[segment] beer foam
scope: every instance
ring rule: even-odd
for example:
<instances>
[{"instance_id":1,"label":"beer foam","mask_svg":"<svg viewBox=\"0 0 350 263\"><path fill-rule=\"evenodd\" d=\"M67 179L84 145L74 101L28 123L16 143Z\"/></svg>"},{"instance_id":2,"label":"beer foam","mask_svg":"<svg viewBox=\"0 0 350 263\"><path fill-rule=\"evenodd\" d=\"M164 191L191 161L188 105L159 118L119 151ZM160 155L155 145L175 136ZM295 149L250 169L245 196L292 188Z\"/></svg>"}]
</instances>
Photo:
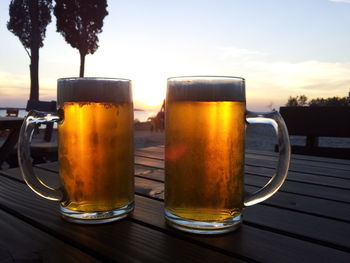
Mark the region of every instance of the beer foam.
<instances>
[{"instance_id":1,"label":"beer foam","mask_svg":"<svg viewBox=\"0 0 350 263\"><path fill-rule=\"evenodd\" d=\"M57 91L58 105L59 107L63 106L64 102L104 102L123 103L132 102L131 81L126 79L100 78L62 78L57 80L58 87Z\"/></svg>"},{"instance_id":2,"label":"beer foam","mask_svg":"<svg viewBox=\"0 0 350 263\"><path fill-rule=\"evenodd\" d=\"M167 101L237 101L244 102L246 101L245 94L245 81L243 78L233 77L209 76L189 76L187 77L176 77L168 79L167 96Z\"/></svg>"}]
</instances>

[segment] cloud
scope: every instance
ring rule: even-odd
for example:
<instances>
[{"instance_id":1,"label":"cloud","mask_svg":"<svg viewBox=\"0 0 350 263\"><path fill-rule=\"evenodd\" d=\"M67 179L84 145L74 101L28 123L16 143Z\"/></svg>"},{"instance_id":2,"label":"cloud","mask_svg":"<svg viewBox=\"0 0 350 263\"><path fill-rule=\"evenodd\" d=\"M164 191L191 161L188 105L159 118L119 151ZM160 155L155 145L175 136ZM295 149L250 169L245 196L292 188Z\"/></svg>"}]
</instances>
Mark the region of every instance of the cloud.
<instances>
[{"instance_id":1,"label":"cloud","mask_svg":"<svg viewBox=\"0 0 350 263\"><path fill-rule=\"evenodd\" d=\"M245 77L247 86L246 90L248 106L252 110L263 111L268 110L266 106L273 102L273 107L277 107L286 103L288 97L304 94L310 99L320 97L347 96L350 89L350 61L340 63L316 60L292 61L285 59L276 59L273 54L266 53L262 50L253 50L232 46L214 48L199 47L184 49L179 52L172 52L168 49L145 49L139 50L131 57L127 55L118 54L117 59L101 56L89 59L87 74L101 76L120 76L132 79L135 104L139 107L143 107L137 100L150 105L161 104L162 100L165 95L166 77L186 75L221 75ZM30 80L28 75L13 74L6 72L0 72L0 106L15 106L20 99L23 105L28 100ZM40 100L51 100L56 98L56 78L67 74L57 70L53 72L49 71L40 77Z\"/></svg>"},{"instance_id":2,"label":"cloud","mask_svg":"<svg viewBox=\"0 0 350 263\"><path fill-rule=\"evenodd\" d=\"M246 60L252 59L254 58L255 59L258 57L264 57L269 55L268 53L252 50L235 47L220 47L219 50L221 50L222 54L221 58L223 59L228 58L238 58Z\"/></svg>"},{"instance_id":3,"label":"cloud","mask_svg":"<svg viewBox=\"0 0 350 263\"><path fill-rule=\"evenodd\" d=\"M263 72L269 76L274 84L282 89L291 91L296 90L302 90L314 92L334 92L349 89L350 77L350 63L333 63L314 60L310 61L304 61L296 63L286 62L282 62L262 63L265 70Z\"/></svg>"},{"instance_id":4,"label":"cloud","mask_svg":"<svg viewBox=\"0 0 350 263\"><path fill-rule=\"evenodd\" d=\"M350 3L350 0L328 0L331 2L344 3Z\"/></svg>"},{"instance_id":5,"label":"cloud","mask_svg":"<svg viewBox=\"0 0 350 263\"><path fill-rule=\"evenodd\" d=\"M0 107L10 107L12 106L17 107L21 107L25 106L26 102L29 98L30 88L30 79L29 74L27 75L15 74L7 72L0 72ZM56 79L44 78L40 78L40 89L39 91L41 100L56 100Z\"/></svg>"},{"instance_id":6,"label":"cloud","mask_svg":"<svg viewBox=\"0 0 350 263\"><path fill-rule=\"evenodd\" d=\"M221 46L218 51L216 64L212 63L212 69L219 68L218 74L225 74L243 77L246 79L246 85L247 101L253 102L257 109L262 110L266 110L266 106L272 101L276 107L284 104L289 96L294 96L304 94L310 98L340 96L340 97L347 96L350 89L350 62L340 63L315 60L308 60L296 62L278 60L274 60L272 56L263 52L232 47L223 48Z\"/></svg>"}]
</instances>

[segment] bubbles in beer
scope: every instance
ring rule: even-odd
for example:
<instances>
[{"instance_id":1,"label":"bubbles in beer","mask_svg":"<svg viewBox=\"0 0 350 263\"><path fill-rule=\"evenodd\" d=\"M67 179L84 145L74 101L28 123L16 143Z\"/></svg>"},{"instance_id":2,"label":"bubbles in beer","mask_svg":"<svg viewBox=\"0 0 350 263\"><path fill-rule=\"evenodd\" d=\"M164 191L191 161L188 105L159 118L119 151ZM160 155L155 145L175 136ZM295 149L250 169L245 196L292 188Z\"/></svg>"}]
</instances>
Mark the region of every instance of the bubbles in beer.
<instances>
[{"instance_id":1,"label":"bubbles in beer","mask_svg":"<svg viewBox=\"0 0 350 263\"><path fill-rule=\"evenodd\" d=\"M174 215L191 220L208 221L225 220L239 214L242 208L243 198L244 139L245 129L245 103L234 101L170 101L167 105L166 117L165 182L165 208Z\"/></svg>"},{"instance_id":2,"label":"bubbles in beer","mask_svg":"<svg viewBox=\"0 0 350 263\"><path fill-rule=\"evenodd\" d=\"M64 121L59 127L59 148L60 172L62 184L66 190L68 199L66 203L61 205L74 211L92 212L113 210L128 205L133 201L133 103L83 102L65 102L62 108L64 112Z\"/></svg>"}]
</instances>

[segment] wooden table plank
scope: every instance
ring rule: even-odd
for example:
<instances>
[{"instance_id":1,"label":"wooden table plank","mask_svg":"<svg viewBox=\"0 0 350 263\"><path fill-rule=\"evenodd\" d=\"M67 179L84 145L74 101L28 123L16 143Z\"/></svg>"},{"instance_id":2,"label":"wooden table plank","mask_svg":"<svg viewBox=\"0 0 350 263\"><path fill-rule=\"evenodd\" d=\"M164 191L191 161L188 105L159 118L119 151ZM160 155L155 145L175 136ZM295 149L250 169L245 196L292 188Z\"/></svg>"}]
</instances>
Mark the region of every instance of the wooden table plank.
<instances>
[{"instance_id":1,"label":"wooden table plank","mask_svg":"<svg viewBox=\"0 0 350 263\"><path fill-rule=\"evenodd\" d=\"M135 155L144 157L157 159L162 160L164 160L164 148L160 148L160 150L156 151L151 149L145 148L147 149L142 148L144 149L138 149L135 151Z\"/></svg>"},{"instance_id":2,"label":"wooden table plank","mask_svg":"<svg viewBox=\"0 0 350 263\"><path fill-rule=\"evenodd\" d=\"M159 159L155 159L141 156L135 156L134 160L135 162L135 164L139 164L151 167L162 169L164 169L164 161Z\"/></svg>"},{"instance_id":3,"label":"wooden table plank","mask_svg":"<svg viewBox=\"0 0 350 263\"><path fill-rule=\"evenodd\" d=\"M299 213L283 209L277 209L273 207L258 205L246 208L244 212L244 218L246 222L258 226L260 226L264 229L271 229L271 231L278 233L282 233L286 235L295 236L303 240L308 240L314 243L323 244L323 245L340 249L344 251L350 251L350 224L348 223L331 220L327 218Z\"/></svg>"},{"instance_id":4,"label":"wooden table plank","mask_svg":"<svg viewBox=\"0 0 350 263\"><path fill-rule=\"evenodd\" d=\"M142 165L139 165L135 164L134 168L134 172L136 176L147 178L153 180L159 181L160 182L164 182L164 170L160 169L147 167Z\"/></svg>"},{"instance_id":5,"label":"wooden table plank","mask_svg":"<svg viewBox=\"0 0 350 263\"><path fill-rule=\"evenodd\" d=\"M273 197L264 201L263 204L270 205L295 211L302 212L309 214L316 215L346 222L350 222L350 210L348 204L330 200L322 199L315 197L298 195L291 193L280 191L278 191ZM146 179L151 179L148 181L164 182L164 170L154 168L150 168L145 166L140 165L136 165L135 174L138 177ZM160 190L153 197L157 198L161 197L160 191L161 189L158 184L153 184L150 182L148 182L148 193L153 193L152 190L156 189ZM254 186L250 186L246 185L246 191L253 192L257 191L261 187ZM143 182L144 185L147 185L147 182Z\"/></svg>"},{"instance_id":6,"label":"wooden table plank","mask_svg":"<svg viewBox=\"0 0 350 263\"><path fill-rule=\"evenodd\" d=\"M291 160L289 171L296 172L306 173L329 176L340 178L348 179L350 178L350 174L348 170L332 168L333 167L324 167L307 165L294 163L294 160ZM258 167L275 168L276 166L276 161L264 160L260 158L246 158L246 164L252 166Z\"/></svg>"},{"instance_id":7,"label":"wooden table plank","mask_svg":"<svg viewBox=\"0 0 350 263\"><path fill-rule=\"evenodd\" d=\"M175 261L180 259L178 255L172 254L174 247L186 247L186 251L195 246L197 251L191 251L189 255L182 255L182 260L189 260L191 253L208 253L208 247L215 255L204 256L208 261L217 260L222 254L239 257L244 260L253 260L275 262L295 262L301 254L305 254L305 259L313 260L332 259L338 262L346 262L350 258L349 254L342 251L276 233L245 224L240 230L226 235L211 237L201 237L180 232L172 229L165 224L162 205L157 201L142 197L136 195L136 208L131 219L109 224L97 226L85 226L68 223L60 219L56 205L35 195L25 185L6 178L0 178L1 199L0 204L20 212L22 216L33 221L51 234L64 239L69 239L71 243L79 243L84 249L98 254L103 253L110 259L126 260L131 261L140 258L157 261L162 260ZM139 254L126 257L125 253L134 253L130 250L144 250ZM163 253L165 249L169 249L170 255L165 259ZM274 247L274 254L273 258L267 247ZM206 247L205 251L200 252L198 248ZM167 240L171 237L177 241L171 242ZM120 242L128 240L128 246ZM168 236L158 236L159 233L164 233ZM146 240L139 241L140 235ZM139 223L134 226L131 222ZM152 247L145 250L148 245ZM104 240L103 245L99 240ZM150 258L151 254L156 256Z\"/></svg>"},{"instance_id":8,"label":"wooden table plank","mask_svg":"<svg viewBox=\"0 0 350 263\"><path fill-rule=\"evenodd\" d=\"M289 171L287 181L292 181L306 183L335 187L346 189L350 189L350 169L349 171L349 175L347 179L342 178L338 178L333 176L314 174ZM163 154L158 152L153 152L149 153L146 151L141 152L137 150L137 158L134 159L136 163L160 169L164 167L163 162L160 158L163 157ZM265 177L271 177L275 171L275 168L258 166L253 166L249 164L245 166L245 172ZM147 155L152 156L148 159Z\"/></svg>"},{"instance_id":9,"label":"wooden table plank","mask_svg":"<svg viewBox=\"0 0 350 263\"><path fill-rule=\"evenodd\" d=\"M295 172L305 174L319 175L323 176L339 178L346 179L350 180L350 171L343 169L338 169L335 167L324 167L308 165L295 163L293 159L290 166L289 172ZM135 163L157 168L164 168L163 154L158 152L153 152L149 153L146 151L137 151L135 158ZM276 165L276 160L265 160L261 158L257 157L258 158L246 158L246 166L256 167L257 169L262 168L268 168L275 169Z\"/></svg>"},{"instance_id":10,"label":"wooden table plank","mask_svg":"<svg viewBox=\"0 0 350 263\"><path fill-rule=\"evenodd\" d=\"M336 188L332 188L320 185L290 181L287 179L286 183L281 187L280 191L305 195L313 197L321 198L338 201L345 202L350 202L350 196L347 190ZM160 169L164 168L164 163L160 160L152 159L145 157L135 156L135 163L153 168L157 168ZM265 184L269 180L260 176L253 175L245 176L245 183L251 186L260 186Z\"/></svg>"},{"instance_id":11,"label":"wooden table plank","mask_svg":"<svg viewBox=\"0 0 350 263\"><path fill-rule=\"evenodd\" d=\"M313 174L305 174L298 172L293 172L289 171L287 181L291 181L325 186L330 187L335 187L345 189L350 189L350 177L347 179L326 176L322 176ZM248 173L264 177L271 177L276 170L273 168L260 167L245 165L245 172ZM142 156L143 157L137 156L139 157L135 159L136 165L139 164L146 166L155 168L162 169L163 167L160 160L156 160Z\"/></svg>"},{"instance_id":12,"label":"wooden table plank","mask_svg":"<svg viewBox=\"0 0 350 263\"><path fill-rule=\"evenodd\" d=\"M263 202L263 204L270 205L282 208L314 215L318 215L332 219L349 222L350 218L350 213L349 204L326 199L321 195L322 198L316 197L297 194L297 196L294 192L282 191L278 191L275 196ZM137 182L136 187L138 193L151 196L157 198L163 198L163 185L155 183L151 181L164 182L164 170L137 165L136 164L135 174L140 178L136 178ZM257 190L259 186L264 184L267 181L260 179L260 182L253 181L254 184L246 185L246 189L251 192ZM46 169L57 172L57 163L40 164L40 168L44 167ZM20 180L23 179L19 176L19 172L15 169L11 169L2 173L12 174L12 176ZM147 178L152 180L142 180L142 178L147 179ZM315 194L310 189L311 194ZM45 178L43 178L44 182Z\"/></svg>"},{"instance_id":13,"label":"wooden table plank","mask_svg":"<svg viewBox=\"0 0 350 263\"><path fill-rule=\"evenodd\" d=\"M320 160L316 160L304 159L297 158L293 155L292 154L291 159L292 163L296 165L304 165L314 167L318 167L336 169L350 171L350 169L349 164L343 163L335 163L325 162ZM269 161L273 161L273 162L277 161L278 157L278 155L267 155L257 154L246 152L246 158L251 159L259 159Z\"/></svg>"},{"instance_id":14,"label":"wooden table plank","mask_svg":"<svg viewBox=\"0 0 350 263\"><path fill-rule=\"evenodd\" d=\"M287 210L280 207L257 205L246 209L245 220L248 223L261 226L263 228L269 228L276 232L284 231L287 235L297 235L305 239L324 244L329 245L333 242L335 246L345 250L349 248L350 249L349 239L350 235L350 224L346 222L336 221L331 219L313 215L306 213L300 213L296 211ZM135 178L135 189L136 193L161 199L164 199L163 191L164 187L162 183L141 178ZM44 176L49 174L47 172L36 169L41 178L45 181ZM313 226L317 224L319 230L315 233ZM293 224L287 220L281 220L279 219L284 218L293 220ZM52 174L49 178L57 178L57 174ZM349 214L349 210L350 206L344 207L348 209L345 213Z\"/></svg>"},{"instance_id":15,"label":"wooden table plank","mask_svg":"<svg viewBox=\"0 0 350 263\"><path fill-rule=\"evenodd\" d=\"M349 204L346 204L335 201L328 200L306 196L302 196L284 192L278 191L275 195L268 199L263 202L262 205L266 205L303 213L328 218L334 220L338 220L343 222L350 223L350 213ZM246 186L246 190L250 192L254 192L260 188L256 187Z\"/></svg>"},{"instance_id":16,"label":"wooden table plank","mask_svg":"<svg viewBox=\"0 0 350 263\"><path fill-rule=\"evenodd\" d=\"M287 210L280 207L261 205L258 205L246 208L244 216L246 224L248 223L261 226L263 228L269 228L276 232L283 232L292 235L297 235L305 239L309 239L313 241L331 246L332 244L344 250L350 249L350 224L347 222L341 222L333 220L329 218L318 215L312 215L308 213L300 213L297 211ZM160 183L138 178L135 180L136 188L136 192L140 194L146 195L163 200L164 198L163 185ZM315 232L315 223L319 229ZM346 213L349 214L349 207L348 205ZM138 184L142 181L141 185Z\"/></svg>"},{"instance_id":17,"label":"wooden table plank","mask_svg":"<svg viewBox=\"0 0 350 263\"><path fill-rule=\"evenodd\" d=\"M20 130L23 120L23 118L17 117L0 117L0 131L4 129L9 129L10 133L3 144L1 145L0 146L0 168L2 164L8 157L9 157L17 142Z\"/></svg>"},{"instance_id":18,"label":"wooden table plank","mask_svg":"<svg viewBox=\"0 0 350 263\"><path fill-rule=\"evenodd\" d=\"M350 222L350 209L348 204L330 200L322 199L315 197L298 195L291 193L280 191L278 191L273 197L264 201L263 204L276 206L277 207L286 209L329 218L346 222ZM156 169L148 169L144 166L136 166L139 168L134 171L136 176L146 179L150 179L147 184L147 181L142 182L143 185L147 185L148 190L143 192L145 194L155 193L155 195L150 195L157 198L162 198L161 190L163 190L159 184L157 184L149 181L164 182L164 170ZM246 185L246 190L253 193L261 187ZM153 191L153 189L157 189L157 191Z\"/></svg>"},{"instance_id":19,"label":"wooden table plank","mask_svg":"<svg viewBox=\"0 0 350 263\"><path fill-rule=\"evenodd\" d=\"M179 262L183 261L192 262L211 262L214 260L225 262L241 262L241 260L233 257L233 255L228 255L212 250L200 246L163 233L129 220L124 220L108 224L96 225L80 225L67 222L61 219L57 204L41 198L34 193L24 184L4 177L0 177L0 207L5 211L13 211L25 221L35 225L38 228L61 240L80 248L85 252L91 254L105 261L132 262ZM202 259L196 255L204 255ZM187 249L180 249L183 247Z\"/></svg>"},{"instance_id":20,"label":"wooden table plank","mask_svg":"<svg viewBox=\"0 0 350 263\"><path fill-rule=\"evenodd\" d=\"M349 190L346 190L337 188L333 188L319 185L289 181L286 181L282 186L279 191L297 194L318 198L337 201L339 202L350 203L350 199ZM263 177L250 174L245 175L245 184L251 186L261 186L267 183L268 179Z\"/></svg>"},{"instance_id":21,"label":"wooden table plank","mask_svg":"<svg viewBox=\"0 0 350 263\"><path fill-rule=\"evenodd\" d=\"M291 167L291 171L295 171L293 169L294 165L298 166L317 167L317 170L321 168L325 168L327 173L320 173L326 176L330 169L335 169L339 170L350 171L350 160L340 160L320 157L308 156L296 155L292 155L292 158L291 158L293 166ZM267 168L274 168L278 155L277 153L269 152L255 151L247 150L246 153L247 164L255 165L255 159L263 160L268 162L263 165L267 165ZM139 149L134 153L138 156L142 156L157 159L164 160L164 147L151 147L149 148L143 148ZM346 178L350 179L348 172ZM296 169L299 170L299 168Z\"/></svg>"},{"instance_id":22,"label":"wooden table plank","mask_svg":"<svg viewBox=\"0 0 350 263\"><path fill-rule=\"evenodd\" d=\"M0 243L0 261L3 262L75 262L102 262L89 255L84 253L78 249L71 246L57 239L21 220L1 210L0 211L0 230L1 234Z\"/></svg>"},{"instance_id":23,"label":"wooden table plank","mask_svg":"<svg viewBox=\"0 0 350 263\"><path fill-rule=\"evenodd\" d=\"M339 169L350 170L350 160L347 160L330 158L311 156L292 154L291 158L295 164L303 164L311 166L325 167ZM140 156L144 156L153 158L164 159L164 147L158 147L154 147L142 148L136 150L135 154ZM276 160L278 156L278 153L265 151L261 151L246 149L246 157L254 159L255 158L264 159L272 161Z\"/></svg>"},{"instance_id":24,"label":"wooden table plank","mask_svg":"<svg viewBox=\"0 0 350 263\"><path fill-rule=\"evenodd\" d=\"M267 262L294 262L300 259L300 254L306 262L314 261L325 262L350 262L350 228L349 191L346 179L312 174L303 178L304 173L294 172L292 178L287 180L282 191L278 192L275 196L261 204L246 209L244 215L245 220L243 225L238 231L225 235L210 237L191 235L169 228L165 223L162 204L159 200L163 200L164 163L158 156L164 149L159 147L143 150L144 157L138 156L134 159L139 163L135 166L136 199L136 208L132 217L127 220L124 227L133 229L137 228L136 233L147 234L140 227L161 233L178 241L184 241L193 246L207 249L222 256L232 256L239 259ZM267 168L256 168L250 166L246 177L247 189L251 191L266 182L268 174L273 169ZM50 178L57 177L57 163L43 165L36 170L43 176ZM14 180L22 181L17 171L12 169L3 173L12 178L11 182L22 185ZM83 248L89 251L97 252L84 244ZM271 162L272 158L260 158L261 161ZM319 176L322 183L311 181ZM339 170L346 171L338 166L346 163L337 163ZM308 167L306 160L302 160L303 165ZM147 152L150 152L152 158L147 158ZM268 253L273 248L274 254ZM38 223L47 227L42 221ZM51 173L46 170L55 171ZM21 211L26 209L20 207ZM153 237L157 235L152 232ZM188 256L185 260L192 258ZM310 170L314 165L310 165Z\"/></svg>"},{"instance_id":25,"label":"wooden table plank","mask_svg":"<svg viewBox=\"0 0 350 263\"><path fill-rule=\"evenodd\" d=\"M292 154L292 159L301 160L313 161L328 164L341 164L350 165L350 160L343 159L339 159L323 157L314 156L308 155ZM246 149L246 153L253 154L257 156L278 156L277 152L266 151L258 150ZM165 149L159 148L159 152L160 151ZM148 148L144 148L141 150L146 149Z\"/></svg>"},{"instance_id":26,"label":"wooden table plank","mask_svg":"<svg viewBox=\"0 0 350 263\"><path fill-rule=\"evenodd\" d=\"M312 174L306 174L298 172L293 172L289 171L288 174L287 181L291 181L304 183L308 183L312 184L345 189L350 189L350 178L348 179L338 178L334 177L330 177L322 175L323 176ZM245 168L245 173L248 173L264 177L270 177L274 174L275 170L270 168L260 167L256 167L247 165Z\"/></svg>"},{"instance_id":27,"label":"wooden table plank","mask_svg":"<svg viewBox=\"0 0 350 263\"><path fill-rule=\"evenodd\" d=\"M305 262L348 262L350 259L350 254L339 250L327 247L269 231L256 227L245 224L238 230L232 233L224 235L209 237L188 234L171 229L166 225L163 214L163 208L157 203L161 202L143 197L138 197L136 204L137 208L133 214L133 218L176 234L185 238L191 238L198 242L202 242L208 245L234 253L238 253L246 257L250 257L254 254L254 259L263 262L298 262L301 260Z\"/></svg>"}]
</instances>

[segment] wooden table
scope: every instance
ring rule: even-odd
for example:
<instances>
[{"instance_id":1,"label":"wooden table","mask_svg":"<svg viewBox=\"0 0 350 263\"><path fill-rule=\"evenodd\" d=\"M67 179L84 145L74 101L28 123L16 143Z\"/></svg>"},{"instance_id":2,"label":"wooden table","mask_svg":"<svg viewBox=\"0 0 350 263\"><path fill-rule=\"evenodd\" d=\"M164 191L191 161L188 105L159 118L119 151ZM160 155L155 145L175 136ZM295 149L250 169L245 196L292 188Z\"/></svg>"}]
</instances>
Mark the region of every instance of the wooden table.
<instances>
[{"instance_id":1,"label":"wooden table","mask_svg":"<svg viewBox=\"0 0 350 263\"><path fill-rule=\"evenodd\" d=\"M9 130L9 133L5 141L0 148L0 167L2 166L1 165L7 158L11 153L17 143L18 138L21 126L23 122L24 118L18 117L0 117L0 131Z\"/></svg>"},{"instance_id":2,"label":"wooden table","mask_svg":"<svg viewBox=\"0 0 350 263\"><path fill-rule=\"evenodd\" d=\"M0 172L0 260L11 256L16 259L32 259L45 262L97 262L101 261L132 262L282 262L350 262L350 161L294 155L292 160L288 179L281 189L275 196L261 204L244 209L244 223L240 229L232 233L215 236L201 236L179 232L166 225L163 215L163 184L164 176L163 147L152 147L136 151L135 162L136 206L132 216L121 221L102 225L81 225L65 222L60 217L57 203L51 202L36 195L24 184L18 168ZM252 191L265 184L272 173L276 158L274 153L246 151L246 190ZM57 179L57 163L48 163L37 166L36 171L45 180Z\"/></svg>"}]
</instances>

